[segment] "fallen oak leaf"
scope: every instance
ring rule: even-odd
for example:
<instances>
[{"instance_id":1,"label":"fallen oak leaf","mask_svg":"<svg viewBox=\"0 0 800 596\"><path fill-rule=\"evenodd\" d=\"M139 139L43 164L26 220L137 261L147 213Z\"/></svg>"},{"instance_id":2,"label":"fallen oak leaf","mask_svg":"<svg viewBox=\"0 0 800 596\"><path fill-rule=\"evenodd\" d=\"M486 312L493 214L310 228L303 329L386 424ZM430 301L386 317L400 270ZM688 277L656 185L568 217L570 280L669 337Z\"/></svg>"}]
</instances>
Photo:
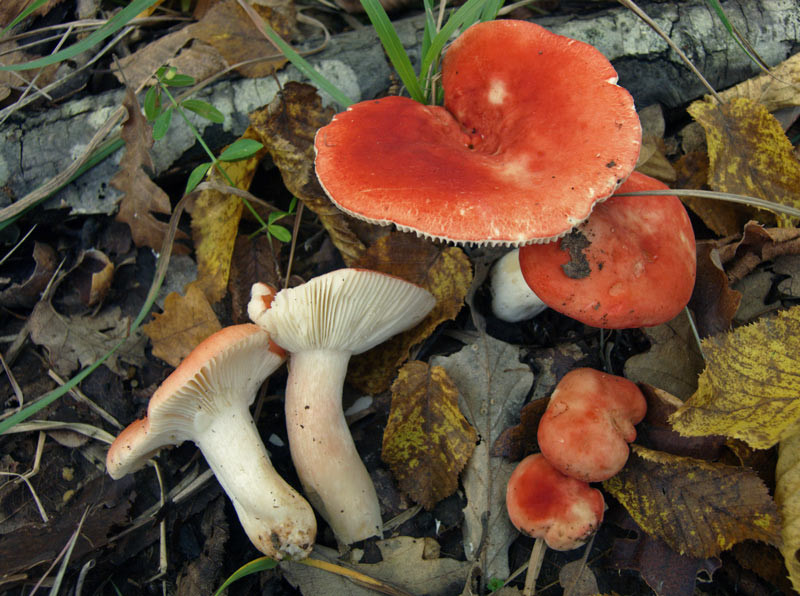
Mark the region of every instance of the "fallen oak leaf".
<instances>
[{"instance_id":1,"label":"fallen oak leaf","mask_svg":"<svg viewBox=\"0 0 800 596\"><path fill-rule=\"evenodd\" d=\"M131 318L122 316L120 307L107 308L93 315L63 316L57 312L49 301L42 300L34 308L29 318L29 326L32 340L35 344L47 347L50 364L56 372L63 376L68 376L79 367L89 366L109 351L122 339L127 337L125 343L105 361L104 365L117 374L126 378L127 372L121 363L142 367L145 361L144 348L146 342L140 331L136 330L130 335Z\"/></svg>"},{"instance_id":2,"label":"fallen oak leaf","mask_svg":"<svg viewBox=\"0 0 800 596\"><path fill-rule=\"evenodd\" d=\"M626 508L638 525L648 533L663 540L676 552L700 558L714 556L740 542L749 539L759 540L776 545L780 544L780 519L777 508L762 480L749 469L673 455L632 445L631 456L622 471L602 484Z\"/></svg>"},{"instance_id":3,"label":"fallen oak leaf","mask_svg":"<svg viewBox=\"0 0 800 596\"><path fill-rule=\"evenodd\" d=\"M458 406L458 390L442 367L430 367L425 363L413 360L402 367L392 387L391 409L383 437L381 459L389 465L401 489L414 500L429 510L439 501L454 493L458 487L458 476L475 449L477 434L461 413Z\"/></svg>"},{"instance_id":4,"label":"fallen oak leaf","mask_svg":"<svg viewBox=\"0 0 800 596\"><path fill-rule=\"evenodd\" d=\"M116 219L129 225L132 237L136 246L147 246L158 252L169 229L168 223L158 220L152 213L171 214L171 206L169 198L165 192L149 178L144 168L153 170L153 162L148 150L153 144L152 130L142 113L137 100L132 90L127 87L123 103L128 115L120 133L126 147L119 172L111 179L110 184L123 193ZM185 254L189 251L179 243L173 243L173 254ZM187 238L186 234L179 230L175 234L175 240L182 240Z\"/></svg>"},{"instance_id":5,"label":"fallen oak leaf","mask_svg":"<svg viewBox=\"0 0 800 596\"><path fill-rule=\"evenodd\" d=\"M153 313L153 321L141 326L141 330L151 339L153 345L152 354L175 367L203 340L222 327L204 294L199 288L190 284L184 297L173 292L166 297L162 314Z\"/></svg>"},{"instance_id":6,"label":"fallen oak leaf","mask_svg":"<svg viewBox=\"0 0 800 596\"><path fill-rule=\"evenodd\" d=\"M707 366L699 377L697 390L670 419L674 429L686 436L699 436L717 434L740 439L755 448L767 449L791 434L800 417L800 364L797 359L800 352L800 305L780 312L774 317L764 317L749 325L703 340L702 344Z\"/></svg>"}]
</instances>

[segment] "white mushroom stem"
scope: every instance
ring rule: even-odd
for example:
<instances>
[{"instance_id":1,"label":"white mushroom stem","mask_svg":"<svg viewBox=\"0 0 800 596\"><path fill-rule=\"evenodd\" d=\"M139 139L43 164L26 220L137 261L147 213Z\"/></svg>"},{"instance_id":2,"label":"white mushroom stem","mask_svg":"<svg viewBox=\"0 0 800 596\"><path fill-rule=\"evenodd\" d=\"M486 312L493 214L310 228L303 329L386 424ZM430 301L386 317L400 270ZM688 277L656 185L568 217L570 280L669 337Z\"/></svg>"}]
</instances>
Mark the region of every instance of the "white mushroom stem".
<instances>
[{"instance_id":1,"label":"white mushroom stem","mask_svg":"<svg viewBox=\"0 0 800 596\"><path fill-rule=\"evenodd\" d=\"M521 273L519 258L519 249L515 249L501 257L494 265L491 272L492 311L499 319L509 322L517 322L533 318L548 307L530 288Z\"/></svg>"},{"instance_id":2,"label":"white mushroom stem","mask_svg":"<svg viewBox=\"0 0 800 596\"><path fill-rule=\"evenodd\" d=\"M293 462L308 499L328 522L339 539L347 544L381 534L382 523L379 502L371 479L356 449L342 410L342 389L351 352L319 349L291 354L285 398L286 421Z\"/></svg>"},{"instance_id":3,"label":"white mushroom stem","mask_svg":"<svg viewBox=\"0 0 800 596\"><path fill-rule=\"evenodd\" d=\"M212 414L199 414L195 419L196 434L194 439L234 506L242 525L253 544L261 551L276 557L300 558L306 556L315 538L316 524L313 512L306 501L280 477L273 467L246 404L241 400L232 400L232 404Z\"/></svg>"}]
</instances>

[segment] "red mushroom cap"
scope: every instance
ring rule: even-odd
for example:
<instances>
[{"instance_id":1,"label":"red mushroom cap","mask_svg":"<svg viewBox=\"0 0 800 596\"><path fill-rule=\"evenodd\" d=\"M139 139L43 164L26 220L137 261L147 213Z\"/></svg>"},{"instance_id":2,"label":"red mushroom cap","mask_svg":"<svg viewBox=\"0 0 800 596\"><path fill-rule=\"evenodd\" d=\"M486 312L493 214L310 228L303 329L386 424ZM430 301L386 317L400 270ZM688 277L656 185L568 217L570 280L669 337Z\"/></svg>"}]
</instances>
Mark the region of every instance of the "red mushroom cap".
<instances>
[{"instance_id":1,"label":"red mushroom cap","mask_svg":"<svg viewBox=\"0 0 800 596\"><path fill-rule=\"evenodd\" d=\"M643 419L646 412L646 400L636 385L627 379L588 368L579 368L569 372L559 382L539 423L537 438L542 453L552 465L563 473L585 482L598 482L613 477L625 464L629 454L628 443L636 439L635 425Z\"/></svg>"},{"instance_id":2,"label":"red mushroom cap","mask_svg":"<svg viewBox=\"0 0 800 596\"><path fill-rule=\"evenodd\" d=\"M690 220L680 200L674 196L642 196L624 197L614 196L597 206L587 222L570 235L550 244L525 246L520 249L520 265L523 276L534 293L551 308L591 326L616 329L659 325L674 318L687 305L693 290L696 272L695 240ZM620 188L618 193L651 190L669 190L665 184L635 171Z\"/></svg>"},{"instance_id":3,"label":"red mushroom cap","mask_svg":"<svg viewBox=\"0 0 800 596\"><path fill-rule=\"evenodd\" d=\"M535 538L543 538L548 547L560 551L570 550L583 544L597 529L603 518L604 500L601 492L586 483L565 475L558 471L539 453L524 458L517 466L509 479L506 495L506 504L510 520L519 531Z\"/></svg>"},{"instance_id":4,"label":"red mushroom cap","mask_svg":"<svg viewBox=\"0 0 800 596\"><path fill-rule=\"evenodd\" d=\"M431 237L465 243L517 245L556 239L590 216L594 203L609 196L632 171L640 149L641 130L630 93L616 85L617 74L607 59L590 45L552 33L526 21L502 20L476 24L465 31L450 47L442 62L442 83L445 93L445 107L425 106L407 98L391 97L355 104L318 131L315 142L317 177L332 201L353 216L378 224L395 223L400 229Z\"/></svg>"}]
</instances>

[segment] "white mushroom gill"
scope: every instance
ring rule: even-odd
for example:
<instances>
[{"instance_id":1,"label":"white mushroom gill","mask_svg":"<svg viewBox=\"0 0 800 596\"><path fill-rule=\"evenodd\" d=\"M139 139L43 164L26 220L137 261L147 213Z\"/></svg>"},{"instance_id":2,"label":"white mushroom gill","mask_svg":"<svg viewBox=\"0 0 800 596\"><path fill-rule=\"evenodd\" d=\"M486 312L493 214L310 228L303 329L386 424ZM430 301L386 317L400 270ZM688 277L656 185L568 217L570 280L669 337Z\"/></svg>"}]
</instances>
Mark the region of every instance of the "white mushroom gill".
<instances>
[{"instance_id":1,"label":"white mushroom gill","mask_svg":"<svg viewBox=\"0 0 800 596\"><path fill-rule=\"evenodd\" d=\"M306 284L277 293L271 301L263 299L271 293L261 284L254 285L248 312L254 321L268 331L276 343L291 353L286 391L286 414L288 435L293 461L308 498L330 525L339 540L347 544L381 534L382 523L379 503L371 478L358 454L342 411L342 390L350 356L368 350L392 336L417 324L433 307L435 300L427 290L398 278L369 270L343 269L312 279Z\"/></svg>"}]
</instances>

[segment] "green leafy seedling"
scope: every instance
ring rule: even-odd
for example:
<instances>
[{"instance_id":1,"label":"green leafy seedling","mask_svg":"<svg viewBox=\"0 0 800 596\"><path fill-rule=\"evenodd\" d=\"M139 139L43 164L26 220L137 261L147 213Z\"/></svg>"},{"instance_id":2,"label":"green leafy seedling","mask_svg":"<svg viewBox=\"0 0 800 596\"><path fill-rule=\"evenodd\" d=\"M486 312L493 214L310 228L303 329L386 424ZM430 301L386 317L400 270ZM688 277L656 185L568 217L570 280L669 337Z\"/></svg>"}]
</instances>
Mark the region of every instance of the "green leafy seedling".
<instances>
[{"instance_id":1,"label":"green leafy seedling","mask_svg":"<svg viewBox=\"0 0 800 596\"><path fill-rule=\"evenodd\" d=\"M214 596L219 596L233 583L249 575L277 567L277 561L268 557L261 557L249 562L238 569L230 576L226 580L214 594Z\"/></svg>"}]
</instances>

